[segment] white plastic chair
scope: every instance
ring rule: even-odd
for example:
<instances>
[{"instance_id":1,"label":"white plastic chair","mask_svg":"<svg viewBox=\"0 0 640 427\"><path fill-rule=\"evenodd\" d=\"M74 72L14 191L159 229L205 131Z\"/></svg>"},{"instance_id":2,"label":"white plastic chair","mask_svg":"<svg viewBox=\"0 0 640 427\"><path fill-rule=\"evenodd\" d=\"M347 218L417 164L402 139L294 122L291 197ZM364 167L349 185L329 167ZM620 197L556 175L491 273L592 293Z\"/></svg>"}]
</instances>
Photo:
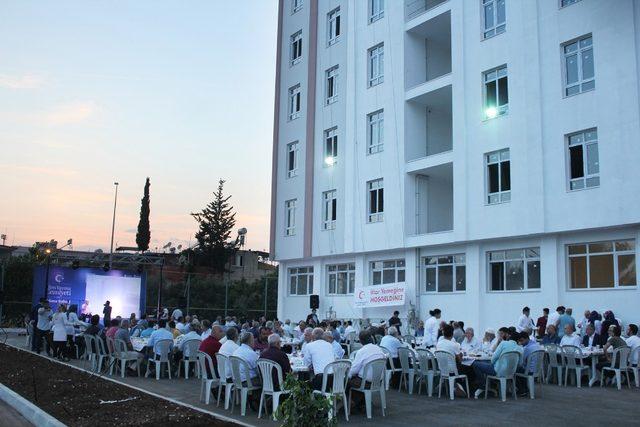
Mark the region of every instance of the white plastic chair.
<instances>
[{"instance_id":1,"label":"white plastic chair","mask_svg":"<svg viewBox=\"0 0 640 427\"><path fill-rule=\"evenodd\" d=\"M208 405L210 400L212 386L216 386L221 390L221 380L217 375L211 357L206 352L198 351L196 356L200 372L201 384L200 401ZM219 403L219 396L216 403Z\"/></svg>"},{"instance_id":2,"label":"white plastic chair","mask_svg":"<svg viewBox=\"0 0 640 427\"><path fill-rule=\"evenodd\" d=\"M346 420L348 421L348 412L346 390L348 379L348 373L351 367L351 361L347 360L337 360L325 366L323 373L321 390L314 390L312 394L320 394L331 399L332 403L332 407L329 413L329 420L335 416L335 410L337 406L337 401L340 397L344 403L344 411ZM328 376L333 374L333 383L331 388L328 387Z\"/></svg>"},{"instance_id":3,"label":"white plastic chair","mask_svg":"<svg viewBox=\"0 0 640 427\"><path fill-rule=\"evenodd\" d=\"M413 388L415 383L416 371L416 366L415 359L413 353L410 349L402 347L398 349L398 353L400 364L401 374L398 391L400 391L404 382L407 388L410 395L413 394Z\"/></svg>"},{"instance_id":4,"label":"white plastic chair","mask_svg":"<svg viewBox=\"0 0 640 427\"><path fill-rule=\"evenodd\" d=\"M347 350L347 354L349 357L352 351L352 347L356 340L356 333L354 330L345 336L345 342Z\"/></svg>"},{"instance_id":5,"label":"white plastic chair","mask_svg":"<svg viewBox=\"0 0 640 427\"><path fill-rule=\"evenodd\" d=\"M439 372L437 369L437 362L434 355L430 350L418 348L416 351L418 358L418 394L420 394L422 385L425 380L427 381L426 386L428 397L432 397L433 391L434 379L439 376Z\"/></svg>"},{"instance_id":6,"label":"white plastic chair","mask_svg":"<svg viewBox=\"0 0 640 427\"><path fill-rule=\"evenodd\" d=\"M549 384L551 381L552 375L555 370L558 385L562 385L562 376L564 368L564 359L561 348L555 344L548 344L545 348L547 354L549 358L548 363L546 377L546 382Z\"/></svg>"},{"instance_id":7,"label":"white plastic chair","mask_svg":"<svg viewBox=\"0 0 640 427\"><path fill-rule=\"evenodd\" d=\"M386 370L386 359L376 359L365 364L362 371L362 381L360 387L356 388L351 388L349 392L349 404L352 402L352 392L359 392L364 394L365 400L367 418L372 419L372 403L373 393L379 392L381 403L382 415L385 416L386 404L385 384ZM366 378L371 378L371 381L367 381Z\"/></svg>"},{"instance_id":8,"label":"white plastic chair","mask_svg":"<svg viewBox=\"0 0 640 427\"><path fill-rule=\"evenodd\" d=\"M85 363L91 362L91 367L93 371L95 369L95 365L97 361L97 354L96 352L97 344L95 344L96 337L91 335L85 334L83 336L85 343L85 352L82 357L85 359Z\"/></svg>"},{"instance_id":9,"label":"white plastic chair","mask_svg":"<svg viewBox=\"0 0 640 427\"><path fill-rule=\"evenodd\" d=\"M29 322L25 321L26 337L26 347L27 349L31 349L31 344L33 336L33 329L34 331L33 325Z\"/></svg>"},{"instance_id":10,"label":"white plastic chair","mask_svg":"<svg viewBox=\"0 0 640 427\"><path fill-rule=\"evenodd\" d=\"M467 397L469 397L469 392L468 377L463 374L459 374L456 363L455 355L447 351L437 350L434 354L437 361L440 378L438 386L438 398L440 398L443 384L447 384L449 391L450 399L454 400L455 383L457 379L464 379Z\"/></svg>"},{"instance_id":11,"label":"white plastic chair","mask_svg":"<svg viewBox=\"0 0 640 427\"><path fill-rule=\"evenodd\" d=\"M611 364L609 367L602 367L600 382L601 388L604 384L604 377L605 371L613 371L615 375L615 379L618 390L621 390L622 371L626 374L627 383L629 388L631 389L629 373L630 368L629 365L629 357L631 349L627 345L613 350Z\"/></svg>"},{"instance_id":12,"label":"white plastic chair","mask_svg":"<svg viewBox=\"0 0 640 427\"><path fill-rule=\"evenodd\" d=\"M414 336L412 335L407 334L402 337L403 341L409 345L415 347L416 345L416 340Z\"/></svg>"},{"instance_id":13,"label":"white plastic chair","mask_svg":"<svg viewBox=\"0 0 640 427\"><path fill-rule=\"evenodd\" d=\"M525 373L516 373L515 376L527 379L527 382L529 394L531 399L535 399L535 380L538 379L541 385L540 390L540 396L542 396L542 384L544 381L544 366L545 350L538 350L529 354L525 360L524 365L525 369ZM534 371L528 371L528 367L530 366L530 360L533 358L537 358L534 367Z\"/></svg>"},{"instance_id":14,"label":"white plastic chair","mask_svg":"<svg viewBox=\"0 0 640 427\"><path fill-rule=\"evenodd\" d=\"M155 343L153 348L152 355L148 360L147 365L147 369L145 375L146 378L150 372L150 365L154 363L156 375L156 380L159 380L161 376L162 364L166 364L169 379L171 379L171 370L169 356L173 343L173 339L163 339L165 340L160 340Z\"/></svg>"},{"instance_id":15,"label":"white plastic chair","mask_svg":"<svg viewBox=\"0 0 640 427\"><path fill-rule=\"evenodd\" d=\"M505 402L506 398L508 381L511 380L513 387L513 398L517 400L515 380L514 375L517 369L521 356L520 352L514 351L509 351L500 355L498 362L506 363L505 372L503 376L495 375L487 375L485 385L485 400L488 396L490 380L495 380L500 382L500 396L502 401Z\"/></svg>"},{"instance_id":16,"label":"white plastic chair","mask_svg":"<svg viewBox=\"0 0 640 427\"><path fill-rule=\"evenodd\" d=\"M390 382L392 375L396 372L401 372L401 367L396 367L393 359L389 350L384 347L379 346L385 355L388 361L388 367L386 368L385 383L385 388L388 392L390 386Z\"/></svg>"},{"instance_id":17,"label":"white plastic chair","mask_svg":"<svg viewBox=\"0 0 640 427\"><path fill-rule=\"evenodd\" d=\"M218 390L217 406L219 406L221 395L222 389L224 386L225 394L225 402L224 409L228 411L233 389L233 382L229 382L227 379L231 377L231 368L230 363L228 357L219 353L216 353L216 358L218 370L219 378L220 376L221 386Z\"/></svg>"},{"instance_id":18,"label":"white plastic chair","mask_svg":"<svg viewBox=\"0 0 640 427\"><path fill-rule=\"evenodd\" d=\"M584 365L584 355L582 351L579 347L571 345L566 345L561 347L562 353L564 357L565 370L564 381L565 388L568 384L569 372L575 372L577 388L581 388L581 385L583 372L591 373L591 365Z\"/></svg>"},{"instance_id":19,"label":"white plastic chair","mask_svg":"<svg viewBox=\"0 0 640 427\"><path fill-rule=\"evenodd\" d=\"M633 373L636 387L640 389L640 346L631 351L630 361L635 360L637 365L633 365L630 363L629 367Z\"/></svg>"},{"instance_id":20,"label":"white plastic chair","mask_svg":"<svg viewBox=\"0 0 640 427\"><path fill-rule=\"evenodd\" d=\"M184 342L183 353L183 357L181 362L178 367L178 379L180 376L180 371L184 366L184 378L187 379L189 378L189 370L190 364L194 363L196 377L200 376L198 360L198 354L201 341L197 339L191 339Z\"/></svg>"},{"instance_id":21,"label":"white plastic chair","mask_svg":"<svg viewBox=\"0 0 640 427\"><path fill-rule=\"evenodd\" d=\"M108 352L104 342L100 337L96 336L95 335L94 340L96 344L97 353L95 354L96 358L95 371L100 371L102 368L103 362L111 363L111 356Z\"/></svg>"},{"instance_id":22,"label":"white plastic chair","mask_svg":"<svg viewBox=\"0 0 640 427\"><path fill-rule=\"evenodd\" d=\"M240 396L241 412L242 417L246 415L246 408L249 394L256 390L260 389L260 387L253 384L250 374L250 368L246 361L236 356L230 356L229 358L231 365L234 397ZM235 398L233 398L231 406L232 413L235 405ZM245 381L242 381L241 370L244 371L245 377Z\"/></svg>"},{"instance_id":23,"label":"white plastic chair","mask_svg":"<svg viewBox=\"0 0 640 427\"><path fill-rule=\"evenodd\" d=\"M271 360L261 358L256 362L259 369L262 380L262 389L258 417L261 418L263 406L268 416L266 395L270 395L272 398L272 411L273 419L276 420L276 415L280 400L280 396L291 393L289 391L284 389L284 380L281 366L277 363ZM276 377L281 390L276 391L272 373L275 369L276 373Z\"/></svg>"},{"instance_id":24,"label":"white plastic chair","mask_svg":"<svg viewBox=\"0 0 640 427\"><path fill-rule=\"evenodd\" d=\"M111 364L110 375L114 374L112 371L113 367L118 365L118 361L120 361L120 365L121 377L125 379L126 371L126 366L128 362L137 361L139 360L138 354L137 352L129 351L126 342L122 340L116 339L114 342L114 351L112 355L115 361L116 362ZM136 365L138 376L140 378L140 363L137 363Z\"/></svg>"}]
</instances>

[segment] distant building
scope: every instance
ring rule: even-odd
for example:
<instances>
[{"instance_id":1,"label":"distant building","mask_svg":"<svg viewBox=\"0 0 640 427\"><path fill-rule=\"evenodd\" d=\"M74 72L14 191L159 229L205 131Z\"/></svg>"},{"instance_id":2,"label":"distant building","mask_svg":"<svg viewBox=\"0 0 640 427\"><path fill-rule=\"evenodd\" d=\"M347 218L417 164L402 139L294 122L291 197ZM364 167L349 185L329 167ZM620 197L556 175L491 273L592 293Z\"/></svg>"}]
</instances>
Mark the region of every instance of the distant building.
<instances>
[{"instance_id":1,"label":"distant building","mask_svg":"<svg viewBox=\"0 0 640 427\"><path fill-rule=\"evenodd\" d=\"M269 255L267 252L247 250L238 250L235 255L230 261L230 277L232 281L244 279L249 282L258 280L270 274L277 273L277 266L273 262L269 261Z\"/></svg>"}]
</instances>

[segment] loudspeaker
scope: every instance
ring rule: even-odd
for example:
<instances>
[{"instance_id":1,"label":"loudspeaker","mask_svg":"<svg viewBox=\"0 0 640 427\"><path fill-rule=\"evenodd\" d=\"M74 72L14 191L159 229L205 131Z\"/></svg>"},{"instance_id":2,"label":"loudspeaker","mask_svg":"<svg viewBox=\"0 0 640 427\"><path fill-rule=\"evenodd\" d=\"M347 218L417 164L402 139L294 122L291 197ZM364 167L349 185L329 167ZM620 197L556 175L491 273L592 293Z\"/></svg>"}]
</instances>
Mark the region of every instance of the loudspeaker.
<instances>
[{"instance_id":1,"label":"loudspeaker","mask_svg":"<svg viewBox=\"0 0 640 427\"><path fill-rule=\"evenodd\" d=\"M318 309L319 307L319 295L310 295L309 299L310 309Z\"/></svg>"}]
</instances>

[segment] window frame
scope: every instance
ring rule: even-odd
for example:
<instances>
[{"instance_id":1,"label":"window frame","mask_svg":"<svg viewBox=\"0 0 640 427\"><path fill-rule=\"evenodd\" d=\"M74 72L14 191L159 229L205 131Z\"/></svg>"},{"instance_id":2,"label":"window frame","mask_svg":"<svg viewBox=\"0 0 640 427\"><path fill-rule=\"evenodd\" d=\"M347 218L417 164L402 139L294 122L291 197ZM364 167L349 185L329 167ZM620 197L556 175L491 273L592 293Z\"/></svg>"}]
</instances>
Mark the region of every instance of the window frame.
<instances>
[{"instance_id":1,"label":"window frame","mask_svg":"<svg viewBox=\"0 0 640 427\"><path fill-rule=\"evenodd\" d=\"M425 255L421 257L420 266L422 278L422 282L420 286L420 294L436 294L440 295L459 294L466 293L466 254L462 253L455 253L457 254L439 255ZM450 267L452 268L452 291L444 291L440 290L439 281L439 273L440 267ZM427 290L427 270L435 270L436 283L434 291ZM457 270L460 267L464 267L465 271L464 284L464 289L458 289ZM428 264L427 261L431 258L436 258L436 264ZM451 258L452 262L446 262L440 263L441 258Z\"/></svg>"},{"instance_id":2,"label":"window frame","mask_svg":"<svg viewBox=\"0 0 640 427\"><path fill-rule=\"evenodd\" d=\"M302 106L301 92L301 88L300 84L296 84L288 89L288 120L292 121L299 118L301 116ZM295 112L296 104L298 109Z\"/></svg>"},{"instance_id":3,"label":"window frame","mask_svg":"<svg viewBox=\"0 0 640 427\"><path fill-rule=\"evenodd\" d=\"M302 29L301 29L290 36L290 66L293 66L297 64L302 61L303 49L303 44ZM295 55L299 50L299 55L295 57ZM296 44L299 42L298 46Z\"/></svg>"},{"instance_id":4,"label":"window frame","mask_svg":"<svg viewBox=\"0 0 640 427\"><path fill-rule=\"evenodd\" d=\"M385 0L368 0L368 23L371 24L383 18L385 10ZM376 5L378 10L376 11Z\"/></svg>"},{"instance_id":5,"label":"window frame","mask_svg":"<svg viewBox=\"0 0 640 427\"><path fill-rule=\"evenodd\" d=\"M637 258L636 250L637 244L635 237L586 242L569 243L565 245L565 255L567 279L566 286L566 291L591 291L637 289L638 285ZM591 287L590 258L594 256L601 256L610 254L613 259L613 275L614 281L613 286L607 287ZM620 285L619 268L619 256L633 255L636 266L636 285ZM573 287L571 265L571 258L586 258L585 268L586 278L586 287L582 288L577 287ZM590 245L603 244L612 244L612 251L590 252ZM616 250L617 243L626 242L630 241L633 245L633 249L627 250ZM570 247L585 246L585 253L570 254Z\"/></svg>"},{"instance_id":6,"label":"window frame","mask_svg":"<svg viewBox=\"0 0 640 427\"><path fill-rule=\"evenodd\" d=\"M337 216L337 192L336 188L331 190L325 191L322 194L322 231L333 230L336 228Z\"/></svg>"},{"instance_id":7,"label":"window frame","mask_svg":"<svg viewBox=\"0 0 640 427\"><path fill-rule=\"evenodd\" d=\"M369 280L369 286L378 286L402 283L406 283L406 260L403 258L376 260L369 262L369 271L370 275ZM384 281L384 272L394 270L394 281L386 283ZM380 283L374 283L375 272L380 272ZM385 267L385 263L391 263L391 262L395 263L393 267ZM403 280L399 280L400 276L400 271L402 271ZM376 268L376 264L380 264L381 268Z\"/></svg>"},{"instance_id":8,"label":"window frame","mask_svg":"<svg viewBox=\"0 0 640 427\"><path fill-rule=\"evenodd\" d=\"M331 46L337 43L340 39L342 32L341 18L341 14L340 5L327 13L327 46Z\"/></svg>"},{"instance_id":9,"label":"window frame","mask_svg":"<svg viewBox=\"0 0 640 427\"><path fill-rule=\"evenodd\" d=\"M289 179L297 176L298 172L298 165L299 161L298 159L299 145L299 141L294 141L287 144L286 149L286 178ZM293 164L290 164L291 157L290 154L293 153Z\"/></svg>"},{"instance_id":10,"label":"window frame","mask_svg":"<svg viewBox=\"0 0 640 427\"><path fill-rule=\"evenodd\" d=\"M313 295L314 285L314 266L301 266L299 267L291 267L287 269L287 296L306 296ZM306 293L299 293L300 285L300 277L306 277ZM291 292L291 280L294 276L296 279L296 293Z\"/></svg>"},{"instance_id":11,"label":"window frame","mask_svg":"<svg viewBox=\"0 0 640 427\"><path fill-rule=\"evenodd\" d=\"M560 48L562 68L562 82L563 98L567 98L596 90L595 76L596 72L594 42L592 32L565 42L561 43ZM570 84L567 81L568 74L567 65L567 58L574 54L577 56L578 78L577 82ZM582 62L583 52L590 49L591 50L593 70L593 78L583 79L583 69ZM575 43L579 44L576 52L566 52L566 47ZM582 41L587 39L591 39L590 45L584 48L580 46ZM567 90L574 87L579 87L579 92L568 94ZM593 88L582 89L582 85L593 82Z\"/></svg>"},{"instance_id":12,"label":"window frame","mask_svg":"<svg viewBox=\"0 0 640 427\"><path fill-rule=\"evenodd\" d=\"M542 292L541 258L540 247L532 247L514 248L495 250L486 251L487 280L487 285L486 289L488 293L506 293L529 292ZM524 289L507 289L507 276L508 272L506 263L511 262L517 262L522 260L523 266L523 283ZM492 264L502 264L503 282L503 289L497 290L492 289ZM539 276L539 287L529 287L529 281L528 262L538 262ZM523 251L524 257L520 258L516 257L507 257L507 252ZM495 253L503 253L504 257L500 260L492 261L491 256ZM528 251L533 251L537 252L537 256L528 256Z\"/></svg>"},{"instance_id":13,"label":"window frame","mask_svg":"<svg viewBox=\"0 0 640 427\"><path fill-rule=\"evenodd\" d=\"M297 200L296 198L285 201L285 237L290 237L296 235L296 220Z\"/></svg>"},{"instance_id":14,"label":"window frame","mask_svg":"<svg viewBox=\"0 0 640 427\"><path fill-rule=\"evenodd\" d=\"M324 167L330 167L335 165L338 160L339 139L338 134L338 130L337 125L333 127L325 130L323 134L324 134L324 138L323 153L324 154L323 163Z\"/></svg>"},{"instance_id":15,"label":"window frame","mask_svg":"<svg viewBox=\"0 0 640 427\"><path fill-rule=\"evenodd\" d=\"M326 274L326 295L331 296L352 296L355 292L355 287L356 273L355 262L346 262L327 265L325 270ZM345 293L338 292L338 279L340 275L345 275ZM334 282L335 289L332 293L331 289L331 283L332 277L335 277ZM353 288L351 287L351 283L353 283Z\"/></svg>"},{"instance_id":16,"label":"window frame","mask_svg":"<svg viewBox=\"0 0 640 427\"><path fill-rule=\"evenodd\" d=\"M600 174L600 163L598 131L597 127L593 127L565 135L564 141L565 147L567 179L567 191L572 192L599 188L601 183ZM583 177L572 178L572 166L571 147L582 146L582 167ZM598 169L598 173L588 173L589 157L588 147L595 145L598 159L597 165ZM571 144L571 138L582 134L582 142ZM582 181L582 187L572 188L572 184L577 181ZM595 139L591 139L587 141L587 133L595 133ZM587 185L588 181L597 178L597 185Z\"/></svg>"},{"instance_id":17,"label":"window frame","mask_svg":"<svg viewBox=\"0 0 640 427\"><path fill-rule=\"evenodd\" d=\"M509 80L508 65L504 64L482 72L483 109L484 121L494 119L508 114L509 108ZM506 78L507 92L507 100L506 104L500 105L500 95L499 82L501 78ZM488 96L489 92L488 88L488 84L494 82L495 82L495 95L496 105L488 105ZM496 109L496 114L493 118L488 115L488 111L491 107ZM495 78L488 78L491 73L495 73ZM505 70L505 74L501 76L500 73L501 70Z\"/></svg>"},{"instance_id":18,"label":"window frame","mask_svg":"<svg viewBox=\"0 0 640 427\"><path fill-rule=\"evenodd\" d=\"M366 118L367 126L367 155L375 154L384 151L384 109L380 109L371 113L367 114ZM374 133L373 131L374 127L377 127L378 140L374 144L373 137Z\"/></svg>"},{"instance_id":19,"label":"window frame","mask_svg":"<svg viewBox=\"0 0 640 427\"><path fill-rule=\"evenodd\" d=\"M302 9L304 2L303 0L291 0L291 14L295 14L297 12Z\"/></svg>"},{"instance_id":20,"label":"window frame","mask_svg":"<svg viewBox=\"0 0 640 427\"><path fill-rule=\"evenodd\" d=\"M339 93L338 94L339 86L339 65L335 65L325 71L325 105L330 105L337 102ZM333 94L331 95L329 90L331 87L333 90ZM332 80L332 83L329 81Z\"/></svg>"},{"instance_id":21,"label":"window frame","mask_svg":"<svg viewBox=\"0 0 640 427\"><path fill-rule=\"evenodd\" d=\"M367 87L369 88L377 86L384 82L384 42L381 42L367 50ZM375 75L373 74L374 70L379 72Z\"/></svg>"},{"instance_id":22,"label":"window frame","mask_svg":"<svg viewBox=\"0 0 640 427\"><path fill-rule=\"evenodd\" d=\"M482 40L487 40L497 36L506 32L506 0L480 0L481 24L482 36ZM488 28L487 27L485 10L489 5L493 5L493 26ZM502 2L504 6L504 20L502 23L498 23L498 8L497 6L499 2ZM498 30L501 26L502 28L499 32ZM491 32L493 34L486 34Z\"/></svg>"},{"instance_id":23,"label":"window frame","mask_svg":"<svg viewBox=\"0 0 640 427\"><path fill-rule=\"evenodd\" d=\"M511 174L511 164L510 147L498 150L487 153L485 153L484 158L485 182L485 205L489 206L502 204L511 202L512 183ZM499 192L490 192L490 165L498 164L498 182ZM509 162L509 190L502 190L502 170L504 162ZM498 161L491 161L490 159L493 154L498 156ZM497 196L499 200L491 202L491 196ZM503 153L508 153L508 158L503 159Z\"/></svg>"},{"instance_id":24,"label":"window frame","mask_svg":"<svg viewBox=\"0 0 640 427\"><path fill-rule=\"evenodd\" d=\"M568 7L577 3L581 1L582 0L569 0L571 2L565 4L565 2L566 0L559 0L559 9L562 9Z\"/></svg>"},{"instance_id":25,"label":"window frame","mask_svg":"<svg viewBox=\"0 0 640 427\"><path fill-rule=\"evenodd\" d=\"M383 222L384 220L384 179L382 178L367 181L366 186L367 192L366 190L367 224ZM374 191L376 194L376 211L372 213L371 206L371 198Z\"/></svg>"}]
</instances>

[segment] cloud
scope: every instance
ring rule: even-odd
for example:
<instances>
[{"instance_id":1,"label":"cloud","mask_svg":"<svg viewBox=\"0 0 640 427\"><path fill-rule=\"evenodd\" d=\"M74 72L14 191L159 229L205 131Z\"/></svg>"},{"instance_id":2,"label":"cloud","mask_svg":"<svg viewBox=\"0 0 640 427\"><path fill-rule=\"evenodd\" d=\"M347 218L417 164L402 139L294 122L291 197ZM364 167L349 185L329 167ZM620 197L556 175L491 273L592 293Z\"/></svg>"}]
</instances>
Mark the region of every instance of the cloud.
<instances>
[{"instance_id":1,"label":"cloud","mask_svg":"<svg viewBox=\"0 0 640 427\"><path fill-rule=\"evenodd\" d=\"M25 75L17 77L4 74L0 74L0 87L11 89L34 89L38 88L43 84L44 80L42 77L34 75Z\"/></svg>"},{"instance_id":2,"label":"cloud","mask_svg":"<svg viewBox=\"0 0 640 427\"><path fill-rule=\"evenodd\" d=\"M46 113L45 112L44 118L45 122L50 125L60 125L78 123L84 121L92 116L97 110L97 106L95 102L91 101L87 101L83 102L75 102L58 106Z\"/></svg>"}]
</instances>

